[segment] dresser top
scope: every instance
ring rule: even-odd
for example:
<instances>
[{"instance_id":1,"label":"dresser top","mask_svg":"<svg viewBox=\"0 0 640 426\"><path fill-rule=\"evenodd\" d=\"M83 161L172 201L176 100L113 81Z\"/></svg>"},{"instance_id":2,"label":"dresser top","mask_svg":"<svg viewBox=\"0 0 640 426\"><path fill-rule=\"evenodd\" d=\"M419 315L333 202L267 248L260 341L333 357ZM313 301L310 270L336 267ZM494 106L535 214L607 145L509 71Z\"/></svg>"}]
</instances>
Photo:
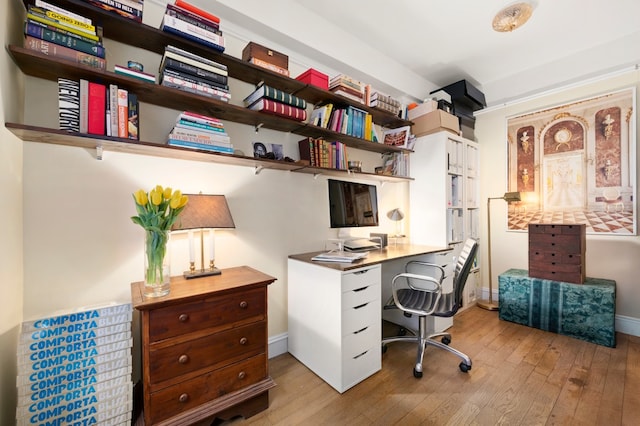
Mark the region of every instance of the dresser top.
<instances>
[{"instance_id":1,"label":"dresser top","mask_svg":"<svg viewBox=\"0 0 640 426\"><path fill-rule=\"evenodd\" d=\"M248 266L241 266L221 270L221 275L187 279L182 276L171 277L170 290L168 295L160 297L144 297L144 281L131 283L132 306L139 310L148 310L190 301L209 296L217 295L243 288L249 289L268 285L277 279Z\"/></svg>"}]
</instances>

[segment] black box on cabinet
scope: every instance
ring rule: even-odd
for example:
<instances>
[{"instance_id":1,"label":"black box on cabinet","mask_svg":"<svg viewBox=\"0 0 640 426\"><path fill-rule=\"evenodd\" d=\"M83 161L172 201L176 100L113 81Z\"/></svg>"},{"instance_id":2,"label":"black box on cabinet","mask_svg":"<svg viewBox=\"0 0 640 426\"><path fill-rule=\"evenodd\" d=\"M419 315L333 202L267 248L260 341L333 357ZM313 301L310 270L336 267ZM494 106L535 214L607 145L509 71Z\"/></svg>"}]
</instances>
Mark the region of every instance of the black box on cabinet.
<instances>
[{"instance_id":1,"label":"black box on cabinet","mask_svg":"<svg viewBox=\"0 0 640 426\"><path fill-rule=\"evenodd\" d=\"M486 106L486 102L484 94L478 89L466 80L461 80L434 91L432 93L442 90L450 94L452 102L457 111L459 107L462 109L468 109L472 111L480 110Z\"/></svg>"}]
</instances>

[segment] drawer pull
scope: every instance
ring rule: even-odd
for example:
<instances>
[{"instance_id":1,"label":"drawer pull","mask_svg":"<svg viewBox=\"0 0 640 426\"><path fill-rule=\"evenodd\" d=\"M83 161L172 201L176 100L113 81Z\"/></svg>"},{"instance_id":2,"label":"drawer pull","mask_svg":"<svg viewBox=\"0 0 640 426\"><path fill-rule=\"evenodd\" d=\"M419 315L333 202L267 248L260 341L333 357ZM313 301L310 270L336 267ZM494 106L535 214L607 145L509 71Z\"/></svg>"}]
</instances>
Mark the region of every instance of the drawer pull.
<instances>
[{"instance_id":1,"label":"drawer pull","mask_svg":"<svg viewBox=\"0 0 640 426\"><path fill-rule=\"evenodd\" d=\"M179 319L180 322L187 322L189 318L189 315L187 314L181 314L178 319Z\"/></svg>"},{"instance_id":2,"label":"drawer pull","mask_svg":"<svg viewBox=\"0 0 640 426\"><path fill-rule=\"evenodd\" d=\"M368 326L361 329L354 332L352 333L354 334L358 334L368 329L368 327Z\"/></svg>"},{"instance_id":3,"label":"drawer pull","mask_svg":"<svg viewBox=\"0 0 640 426\"><path fill-rule=\"evenodd\" d=\"M359 292L367 289L369 287L367 286L363 287L357 289L354 289L353 292Z\"/></svg>"},{"instance_id":4,"label":"drawer pull","mask_svg":"<svg viewBox=\"0 0 640 426\"><path fill-rule=\"evenodd\" d=\"M184 393L180 395L178 399L179 401L179 402L183 403L187 402L189 398L188 394Z\"/></svg>"},{"instance_id":5,"label":"drawer pull","mask_svg":"<svg viewBox=\"0 0 640 426\"><path fill-rule=\"evenodd\" d=\"M242 380L243 379L246 377L246 373L244 371L240 371L242 372L238 373L238 379Z\"/></svg>"},{"instance_id":6,"label":"drawer pull","mask_svg":"<svg viewBox=\"0 0 640 426\"><path fill-rule=\"evenodd\" d=\"M248 306L248 302L244 301L241 301L239 305L240 308L242 309L246 309Z\"/></svg>"},{"instance_id":7,"label":"drawer pull","mask_svg":"<svg viewBox=\"0 0 640 426\"><path fill-rule=\"evenodd\" d=\"M359 275L364 274L370 271L368 270L370 269L365 269L367 270L358 271L354 272L354 274Z\"/></svg>"},{"instance_id":8,"label":"drawer pull","mask_svg":"<svg viewBox=\"0 0 640 426\"><path fill-rule=\"evenodd\" d=\"M242 337L239 342L242 345L246 345L248 343L248 339L246 337Z\"/></svg>"},{"instance_id":9,"label":"drawer pull","mask_svg":"<svg viewBox=\"0 0 640 426\"><path fill-rule=\"evenodd\" d=\"M353 307L355 308L352 309L356 309L356 310L364 307L368 305L370 303L368 302L363 304Z\"/></svg>"},{"instance_id":10,"label":"drawer pull","mask_svg":"<svg viewBox=\"0 0 640 426\"><path fill-rule=\"evenodd\" d=\"M178 362L181 364L186 364L189 360L189 359L188 355L184 354L178 358Z\"/></svg>"},{"instance_id":11,"label":"drawer pull","mask_svg":"<svg viewBox=\"0 0 640 426\"><path fill-rule=\"evenodd\" d=\"M357 359L363 356L368 353L368 349L367 351L365 351L362 353L353 357L353 359Z\"/></svg>"}]
</instances>

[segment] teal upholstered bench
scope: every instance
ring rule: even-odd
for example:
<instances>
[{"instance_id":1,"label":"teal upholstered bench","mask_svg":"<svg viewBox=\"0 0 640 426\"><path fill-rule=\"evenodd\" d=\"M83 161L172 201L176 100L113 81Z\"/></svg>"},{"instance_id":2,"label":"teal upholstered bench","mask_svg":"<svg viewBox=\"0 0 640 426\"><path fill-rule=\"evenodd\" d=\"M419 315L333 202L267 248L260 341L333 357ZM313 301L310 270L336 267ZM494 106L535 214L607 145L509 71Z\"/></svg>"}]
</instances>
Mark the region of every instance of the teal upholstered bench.
<instances>
[{"instance_id":1,"label":"teal upholstered bench","mask_svg":"<svg viewBox=\"0 0 640 426\"><path fill-rule=\"evenodd\" d=\"M505 320L561 334L606 346L615 347L615 304L616 282L612 280L586 277L584 284L577 284L530 277L525 269L510 269L499 275L499 319Z\"/></svg>"}]
</instances>

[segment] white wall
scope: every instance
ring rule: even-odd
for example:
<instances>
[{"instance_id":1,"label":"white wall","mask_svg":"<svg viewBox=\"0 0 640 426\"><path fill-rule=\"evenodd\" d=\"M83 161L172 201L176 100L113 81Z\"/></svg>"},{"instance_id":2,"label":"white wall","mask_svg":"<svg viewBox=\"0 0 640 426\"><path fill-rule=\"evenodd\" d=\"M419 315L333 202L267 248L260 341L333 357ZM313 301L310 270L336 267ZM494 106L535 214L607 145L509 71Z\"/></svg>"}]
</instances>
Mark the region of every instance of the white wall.
<instances>
[{"instance_id":1,"label":"white wall","mask_svg":"<svg viewBox=\"0 0 640 426\"><path fill-rule=\"evenodd\" d=\"M506 118L512 116L602 94L640 85L640 72L630 71L621 74L603 77L597 81L587 82L550 93L482 112L477 117L475 133L481 147L481 197L485 200L489 197L501 196L507 189L507 163ZM586 255L586 276L614 279L617 284L617 330L637 335L640 330L640 283L638 279L639 268L637 263L640 258L640 236L604 236L588 234L587 238ZM528 234L524 232L506 232L506 220L507 204L497 200L492 203L491 214L493 281L493 288L497 289L497 275L510 268L528 269ZM488 284L487 259L486 252L482 251L482 262L483 282ZM485 204L483 233L480 240L487 241L486 226L486 206ZM637 151L633 164L637 164Z\"/></svg>"}]
</instances>

